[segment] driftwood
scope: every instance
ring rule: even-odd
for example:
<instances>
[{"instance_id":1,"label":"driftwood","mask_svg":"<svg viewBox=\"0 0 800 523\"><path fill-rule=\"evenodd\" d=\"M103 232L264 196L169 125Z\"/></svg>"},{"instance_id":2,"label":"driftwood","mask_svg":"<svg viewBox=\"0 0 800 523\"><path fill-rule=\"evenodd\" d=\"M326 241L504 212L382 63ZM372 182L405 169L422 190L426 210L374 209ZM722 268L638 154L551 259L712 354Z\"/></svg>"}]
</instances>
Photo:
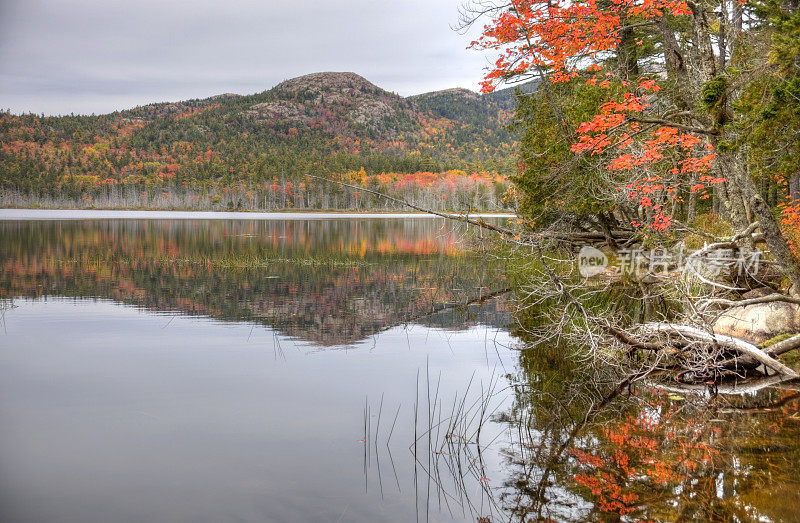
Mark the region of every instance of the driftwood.
<instances>
[{"instance_id":1,"label":"driftwood","mask_svg":"<svg viewBox=\"0 0 800 523\"><path fill-rule=\"evenodd\" d=\"M741 300L732 300L720 298L713 298L701 300L697 303L697 308L704 309L714 305L718 305L724 307L736 307L760 304L776 302L783 302L796 304L800 304L800 299L782 294L776 293L765 296Z\"/></svg>"},{"instance_id":2,"label":"driftwood","mask_svg":"<svg viewBox=\"0 0 800 523\"><path fill-rule=\"evenodd\" d=\"M799 334L792 337L782 341L774 344L765 349L766 353L772 356L777 356L799 348L800 348L800 334Z\"/></svg>"},{"instance_id":3,"label":"driftwood","mask_svg":"<svg viewBox=\"0 0 800 523\"><path fill-rule=\"evenodd\" d=\"M769 346L762 351L770 357L775 357L791 351L800 348L800 334L799 334L792 337ZM720 363L724 366L729 366L736 365L745 367L755 365L758 363L756 360L745 355L744 357L726 360Z\"/></svg>"},{"instance_id":4,"label":"driftwood","mask_svg":"<svg viewBox=\"0 0 800 523\"><path fill-rule=\"evenodd\" d=\"M786 377L795 378L800 377L795 371L772 357L767 353L750 343L740 339L720 334L712 333L691 326L666 323L650 323L642 325L642 329L647 332L664 333L668 335L677 336L695 341L711 343L749 357L768 368Z\"/></svg>"}]
</instances>

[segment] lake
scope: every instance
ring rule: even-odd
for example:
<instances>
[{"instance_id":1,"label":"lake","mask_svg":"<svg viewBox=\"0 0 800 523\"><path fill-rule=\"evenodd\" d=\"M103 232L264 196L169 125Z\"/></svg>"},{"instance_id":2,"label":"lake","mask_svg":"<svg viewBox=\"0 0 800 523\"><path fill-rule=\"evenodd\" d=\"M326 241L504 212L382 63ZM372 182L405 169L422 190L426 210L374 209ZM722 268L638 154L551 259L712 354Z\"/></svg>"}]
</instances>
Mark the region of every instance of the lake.
<instances>
[{"instance_id":1,"label":"lake","mask_svg":"<svg viewBox=\"0 0 800 523\"><path fill-rule=\"evenodd\" d=\"M184 219L19 220L0 222L0 295L5 301L0 362L0 460L3 521L288 521L408 520L435 513L437 521L491 512L489 508L442 500L427 474L429 435L423 433L457 402L466 401L465 411L484 388L500 387L504 366L514 366L513 339L505 328L511 319L501 298L476 302L505 286L497 261L463 252L464 230L437 218L306 216L268 220ZM482 490L488 471L473 479L470 489ZM445 425L433 429L443 438Z\"/></svg>"},{"instance_id":2,"label":"lake","mask_svg":"<svg viewBox=\"0 0 800 523\"><path fill-rule=\"evenodd\" d=\"M278 215L179 216L78 212L0 211L0 504L3 522L188 521L495 521L528 519L583 520L616 517L669 521L679 519L791 520L799 513L800 395L792 384L729 394L680 390L657 382L617 388L614 377L588 369L564 346L531 347L515 322L505 259L480 241L478 232L439 218L406 216Z\"/></svg>"}]
</instances>

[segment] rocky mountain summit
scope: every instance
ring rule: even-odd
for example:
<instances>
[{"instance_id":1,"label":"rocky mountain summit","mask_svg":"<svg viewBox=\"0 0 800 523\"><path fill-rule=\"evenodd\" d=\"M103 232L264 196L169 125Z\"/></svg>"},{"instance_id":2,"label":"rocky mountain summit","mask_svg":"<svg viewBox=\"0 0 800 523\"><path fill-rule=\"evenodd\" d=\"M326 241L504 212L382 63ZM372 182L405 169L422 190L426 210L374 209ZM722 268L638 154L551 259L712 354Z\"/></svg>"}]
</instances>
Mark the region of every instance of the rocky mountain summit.
<instances>
[{"instance_id":1,"label":"rocky mountain summit","mask_svg":"<svg viewBox=\"0 0 800 523\"><path fill-rule=\"evenodd\" d=\"M361 126L365 129L388 132L391 136L402 130L409 131L409 124L416 117L414 105L401 97L380 88L355 73L322 72L307 75L282 82L269 91L271 100L250 105L243 113L260 121L304 125L345 133L348 126Z\"/></svg>"},{"instance_id":2,"label":"rocky mountain summit","mask_svg":"<svg viewBox=\"0 0 800 523\"><path fill-rule=\"evenodd\" d=\"M264 92L251 95L222 94L203 99L151 104L118 113L131 120L152 121L167 118L182 118L212 110L219 114L238 117L231 124L246 128L254 127L294 128L298 133L310 130L328 132L341 138L393 140L402 135L407 139L424 135L424 127L443 126L447 131L481 135L502 132L515 103L513 88L497 91L488 95L482 95L464 88L453 88L416 95L405 98L382 89L361 76L351 72L320 72L289 79ZM532 88L523 86L523 92L531 92Z\"/></svg>"}]
</instances>

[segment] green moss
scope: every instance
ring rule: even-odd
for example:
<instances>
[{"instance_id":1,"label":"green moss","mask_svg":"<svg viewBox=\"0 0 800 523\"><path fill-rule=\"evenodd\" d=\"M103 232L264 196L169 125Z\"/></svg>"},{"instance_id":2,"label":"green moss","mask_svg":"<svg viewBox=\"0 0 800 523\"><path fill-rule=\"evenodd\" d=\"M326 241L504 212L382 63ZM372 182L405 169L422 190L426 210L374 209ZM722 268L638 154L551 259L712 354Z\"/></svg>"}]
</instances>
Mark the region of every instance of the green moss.
<instances>
[{"instance_id":1,"label":"green moss","mask_svg":"<svg viewBox=\"0 0 800 523\"><path fill-rule=\"evenodd\" d=\"M718 76L702 85L701 91L701 101L704 108L709 111L709 112L719 108L724 102L727 91L728 80L726 76Z\"/></svg>"},{"instance_id":2,"label":"green moss","mask_svg":"<svg viewBox=\"0 0 800 523\"><path fill-rule=\"evenodd\" d=\"M720 140L718 144L717 145L717 149L721 152L726 152L730 151L734 149L734 144L726 140Z\"/></svg>"},{"instance_id":3,"label":"green moss","mask_svg":"<svg viewBox=\"0 0 800 523\"><path fill-rule=\"evenodd\" d=\"M796 335L797 334L781 334L770 339L766 341L759 345L760 348L765 348L786 340Z\"/></svg>"}]
</instances>

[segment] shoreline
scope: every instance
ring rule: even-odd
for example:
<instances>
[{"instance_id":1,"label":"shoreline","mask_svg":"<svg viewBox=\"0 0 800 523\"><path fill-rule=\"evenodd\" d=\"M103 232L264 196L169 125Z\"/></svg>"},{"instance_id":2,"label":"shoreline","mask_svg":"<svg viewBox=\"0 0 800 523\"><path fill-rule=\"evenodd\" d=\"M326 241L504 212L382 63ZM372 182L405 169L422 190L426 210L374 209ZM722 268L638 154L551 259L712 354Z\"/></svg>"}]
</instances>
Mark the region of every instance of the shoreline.
<instances>
[{"instance_id":1,"label":"shoreline","mask_svg":"<svg viewBox=\"0 0 800 523\"><path fill-rule=\"evenodd\" d=\"M47 220L131 219L238 220L311 220L334 219L360 219L443 218L432 214L415 212L390 212L368 211L361 212L343 211L272 211L268 212L250 211L192 211L170 210L134 210L100 209L42 209L20 208L0 208L0 221ZM468 215L477 218L516 218L514 213L486 213L476 212Z\"/></svg>"}]
</instances>

